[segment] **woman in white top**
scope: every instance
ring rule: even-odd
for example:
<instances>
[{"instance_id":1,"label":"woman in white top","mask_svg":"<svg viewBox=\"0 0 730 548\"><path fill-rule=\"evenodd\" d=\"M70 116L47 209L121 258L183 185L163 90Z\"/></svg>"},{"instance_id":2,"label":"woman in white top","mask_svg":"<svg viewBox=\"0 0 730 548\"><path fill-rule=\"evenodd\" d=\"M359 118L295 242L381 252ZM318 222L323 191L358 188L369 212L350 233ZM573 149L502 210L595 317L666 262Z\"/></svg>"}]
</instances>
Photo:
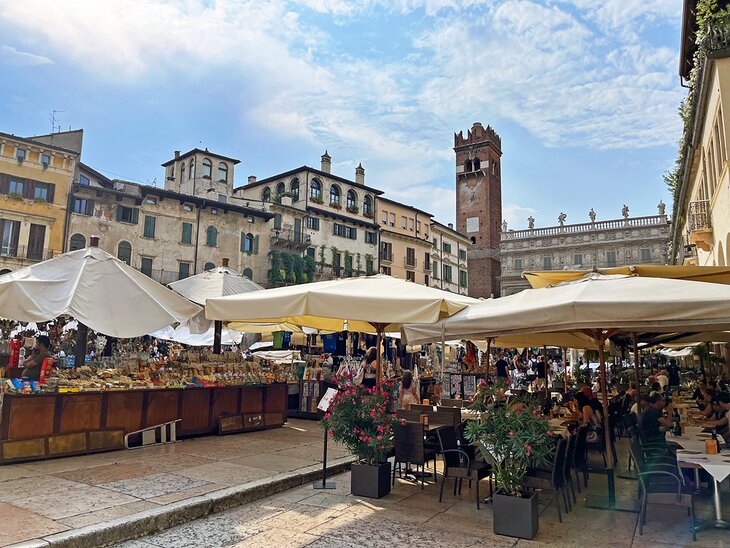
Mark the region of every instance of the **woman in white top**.
<instances>
[{"instance_id":1,"label":"woman in white top","mask_svg":"<svg viewBox=\"0 0 730 548\"><path fill-rule=\"evenodd\" d=\"M413 382L413 376L411 371L407 370L403 372L399 392L399 398L400 408L408 410L412 404L419 404L420 400L417 395L415 384Z\"/></svg>"},{"instance_id":2,"label":"woman in white top","mask_svg":"<svg viewBox=\"0 0 730 548\"><path fill-rule=\"evenodd\" d=\"M376 382L376 367L377 349L374 347L369 347L361 363L361 368L364 373L362 383L365 387L371 388L375 386Z\"/></svg>"}]
</instances>

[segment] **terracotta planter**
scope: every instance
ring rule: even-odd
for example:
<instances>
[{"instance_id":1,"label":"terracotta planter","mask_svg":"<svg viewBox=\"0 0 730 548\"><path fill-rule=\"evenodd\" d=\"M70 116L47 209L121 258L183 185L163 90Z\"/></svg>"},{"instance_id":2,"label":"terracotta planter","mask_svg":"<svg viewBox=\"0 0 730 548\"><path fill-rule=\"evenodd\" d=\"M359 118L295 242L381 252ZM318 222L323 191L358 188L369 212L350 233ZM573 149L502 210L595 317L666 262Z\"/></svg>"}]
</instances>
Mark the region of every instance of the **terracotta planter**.
<instances>
[{"instance_id":1,"label":"terracotta planter","mask_svg":"<svg viewBox=\"0 0 730 548\"><path fill-rule=\"evenodd\" d=\"M518 538L533 539L538 531L538 494L534 492L525 493L522 497L515 497L499 493L495 493L493 497L493 533Z\"/></svg>"},{"instance_id":2,"label":"terracotta planter","mask_svg":"<svg viewBox=\"0 0 730 548\"><path fill-rule=\"evenodd\" d=\"M385 496L390 493L391 487L390 479L391 471L391 462L386 462L378 465L354 464L351 465L351 492L353 495L371 498L380 498Z\"/></svg>"}]
</instances>

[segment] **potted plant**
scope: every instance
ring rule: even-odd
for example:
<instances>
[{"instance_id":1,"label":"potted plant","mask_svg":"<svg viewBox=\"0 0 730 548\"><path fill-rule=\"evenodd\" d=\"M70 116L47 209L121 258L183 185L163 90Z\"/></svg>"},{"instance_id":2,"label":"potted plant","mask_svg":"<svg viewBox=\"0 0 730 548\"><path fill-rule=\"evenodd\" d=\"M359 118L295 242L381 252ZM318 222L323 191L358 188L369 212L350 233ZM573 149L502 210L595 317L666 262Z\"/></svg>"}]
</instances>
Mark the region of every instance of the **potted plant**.
<instances>
[{"instance_id":1,"label":"potted plant","mask_svg":"<svg viewBox=\"0 0 730 548\"><path fill-rule=\"evenodd\" d=\"M351 468L351 491L353 495L374 498L381 498L390 492L390 482L391 464L387 460L393 449L393 430L396 420L394 415L387 410L393 406L394 381L385 381L372 388L354 385L346 373L343 378L334 377L339 386L339 390L320 424L332 439L346 446L357 459Z\"/></svg>"},{"instance_id":2,"label":"potted plant","mask_svg":"<svg viewBox=\"0 0 730 548\"><path fill-rule=\"evenodd\" d=\"M314 196L310 196L310 201L317 204L323 204L323 199L320 197Z\"/></svg>"},{"instance_id":3,"label":"potted plant","mask_svg":"<svg viewBox=\"0 0 730 548\"><path fill-rule=\"evenodd\" d=\"M538 508L537 493L523 488L522 482L529 468L544 467L549 461L554 451L554 446L549 423L529 401L513 403L509 406L501 401L499 388L481 385L476 393L472 407L480 412L477 419L467 423L465 437L477 446L488 462L493 463L493 474L498 486L493 498L493 533L514 537L530 539L534 538L538 530Z\"/></svg>"},{"instance_id":4,"label":"potted plant","mask_svg":"<svg viewBox=\"0 0 730 548\"><path fill-rule=\"evenodd\" d=\"M346 211L352 214L357 214L359 213L359 209L358 206L348 206L346 209Z\"/></svg>"}]
</instances>

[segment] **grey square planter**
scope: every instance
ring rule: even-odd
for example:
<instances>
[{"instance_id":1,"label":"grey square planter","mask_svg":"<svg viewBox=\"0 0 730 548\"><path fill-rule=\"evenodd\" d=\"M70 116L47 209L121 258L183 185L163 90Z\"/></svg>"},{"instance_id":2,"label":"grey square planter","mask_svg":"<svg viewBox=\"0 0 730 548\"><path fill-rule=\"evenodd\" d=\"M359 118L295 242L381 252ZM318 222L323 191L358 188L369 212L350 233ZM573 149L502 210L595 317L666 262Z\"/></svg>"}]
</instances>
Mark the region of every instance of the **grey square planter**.
<instances>
[{"instance_id":1,"label":"grey square planter","mask_svg":"<svg viewBox=\"0 0 730 548\"><path fill-rule=\"evenodd\" d=\"M353 495L371 498L380 498L385 496L390 493L391 487L390 479L391 471L391 462L387 462L377 465L370 465L353 463L351 466L351 492Z\"/></svg>"},{"instance_id":2,"label":"grey square planter","mask_svg":"<svg viewBox=\"0 0 730 548\"><path fill-rule=\"evenodd\" d=\"M516 497L495 493L493 497L493 530L495 534L527 539L533 539L538 531L538 498L537 493L533 491L520 497Z\"/></svg>"}]
</instances>

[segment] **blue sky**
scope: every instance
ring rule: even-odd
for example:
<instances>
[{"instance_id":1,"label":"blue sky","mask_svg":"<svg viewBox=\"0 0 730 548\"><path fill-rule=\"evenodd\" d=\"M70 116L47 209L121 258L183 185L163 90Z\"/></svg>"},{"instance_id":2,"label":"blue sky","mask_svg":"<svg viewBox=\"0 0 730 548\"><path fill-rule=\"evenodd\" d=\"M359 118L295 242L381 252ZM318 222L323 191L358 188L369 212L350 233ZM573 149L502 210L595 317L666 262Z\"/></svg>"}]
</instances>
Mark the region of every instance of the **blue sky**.
<instances>
[{"instance_id":1,"label":"blue sky","mask_svg":"<svg viewBox=\"0 0 730 548\"><path fill-rule=\"evenodd\" d=\"M325 148L333 156L333 173L352 179L359 161L366 167L366 183L385 190L390 197L432 211L442 223L454 221L453 133L470 128L474 120L493 126L502 138L503 213L511 228L524 228L531 213L539 226L555 225L562 210L571 222L585 222L591 206L601 219L618 217L625 202L633 215L655 214L658 201L671 202L661 177L672 166L681 129L677 108L684 94L677 77L681 0L119 0L27 0L5 4L0 12L0 73L5 84L0 105L0 130L26 136L50 131L49 113L56 108L60 126L85 129L83 161L111 176L145 182L162 181L162 163L176 151L199 146L240 159L235 182L243 185L250 174L261 178L305 164L316 166Z\"/></svg>"}]
</instances>

